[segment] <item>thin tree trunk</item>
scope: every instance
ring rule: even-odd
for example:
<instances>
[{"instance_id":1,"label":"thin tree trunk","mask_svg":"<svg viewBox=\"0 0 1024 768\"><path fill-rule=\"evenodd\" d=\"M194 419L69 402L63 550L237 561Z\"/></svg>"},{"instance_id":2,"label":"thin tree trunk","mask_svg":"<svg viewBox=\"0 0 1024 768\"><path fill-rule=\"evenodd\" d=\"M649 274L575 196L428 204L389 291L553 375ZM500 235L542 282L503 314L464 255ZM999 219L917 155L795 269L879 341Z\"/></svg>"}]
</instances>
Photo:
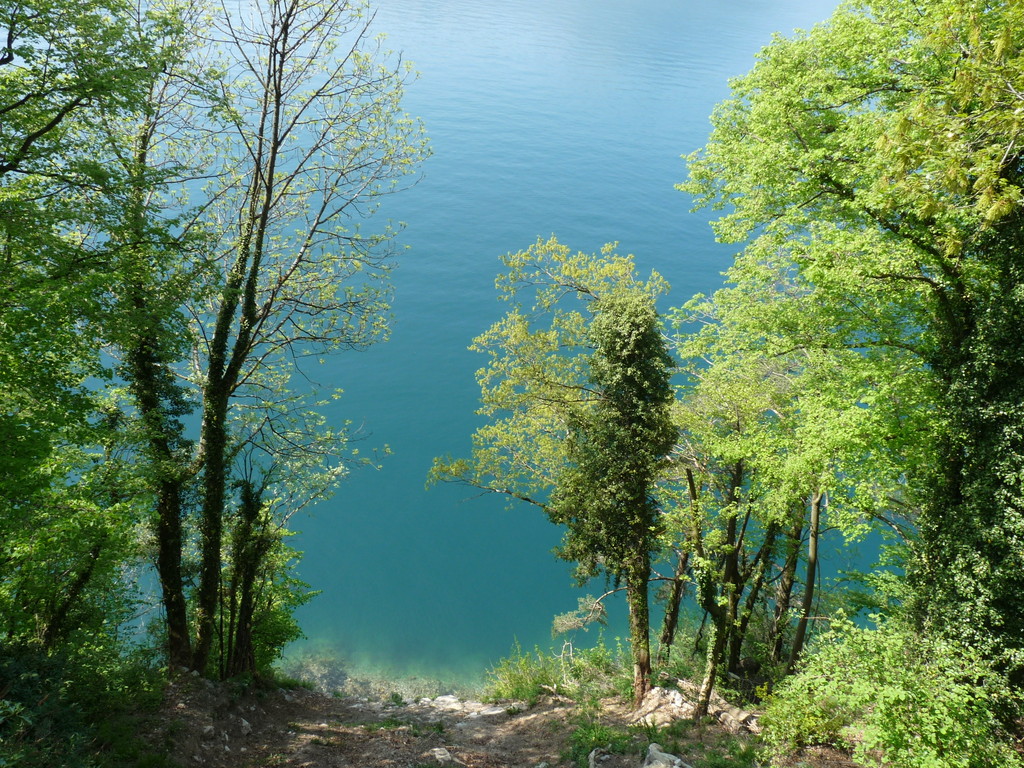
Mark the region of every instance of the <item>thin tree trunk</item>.
<instances>
[{"instance_id":1,"label":"thin tree trunk","mask_svg":"<svg viewBox=\"0 0 1024 768\"><path fill-rule=\"evenodd\" d=\"M811 507L806 581L800 616L797 626L787 666L787 671L792 672L802 651L810 615L813 603L818 555L818 543L820 527L820 513L823 494L820 490L815 490L811 500Z\"/></svg>"},{"instance_id":2,"label":"thin tree trunk","mask_svg":"<svg viewBox=\"0 0 1024 768\"><path fill-rule=\"evenodd\" d=\"M222 386L208 387L205 393L201 435L204 463L202 492L203 496L200 520L200 580L196 598L196 641L194 646L193 667L203 673L207 671L212 645L221 579L223 523L226 485L226 445L227 441L226 428L227 397L221 393Z\"/></svg>"},{"instance_id":3,"label":"thin tree trunk","mask_svg":"<svg viewBox=\"0 0 1024 768\"><path fill-rule=\"evenodd\" d=\"M659 663L664 664L668 663L677 628L681 602L686 590L686 574L689 557L689 550L677 551L677 562L670 593L666 603L662 629L659 645Z\"/></svg>"},{"instance_id":4,"label":"thin tree trunk","mask_svg":"<svg viewBox=\"0 0 1024 768\"><path fill-rule=\"evenodd\" d=\"M205 669L211 651L221 579L221 555L227 472L227 417L230 398L252 349L254 332L258 323L257 294L273 203L278 154L282 148L283 92L283 69L289 54L290 15L285 13L274 33L274 43L269 47L265 73L266 83L258 128L253 143L252 176L244 210L235 260L225 282L210 347L204 396L201 438L205 461L201 523L201 570L196 613L197 635L194 658L195 668ZM234 342L229 344L236 313L238 320Z\"/></svg>"},{"instance_id":5,"label":"thin tree trunk","mask_svg":"<svg viewBox=\"0 0 1024 768\"><path fill-rule=\"evenodd\" d=\"M749 624L752 615L765 580L768 563L772 560L775 549L775 541L778 529L777 525L770 524L765 534L765 540L755 560L753 578L745 600L743 609L739 615L739 622L729 641L729 652L728 671L733 674L739 674L742 650Z\"/></svg>"},{"instance_id":6,"label":"thin tree trunk","mask_svg":"<svg viewBox=\"0 0 1024 768\"><path fill-rule=\"evenodd\" d=\"M182 518L182 488L184 472L174 448L182 442L182 429L174 414L175 384L161 345L168 332L165 319L153 308L151 254L144 247L150 240L146 197L151 190L145 177L149 172L148 155L156 118L144 121L135 138L134 154L127 169L133 185L125 215L131 242L125 251L132 262L126 289L133 336L124 344L127 379L144 427L148 461L155 477L156 505L154 527L157 544L156 570L160 585L167 637L167 659L170 666L188 667L192 661L182 566L183 539Z\"/></svg>"},{"instance_id":7,"label":"thin tree trunk","mask_svg":"<svg viewBox=\"0 0 1024 768\"><path fill-rule=\"evenodd\" d=\"M72 607L79 599L91 579L107 536L104 532L100 538L89 550L87 562L66 591L60 604L52 614L45 628L42 639L44 648L50 649L62 635L65 629L65 623Z\"/></svg>"},{"instance_id":8,"label":"thin tree trunk","mask_svg":"<svg viewBox=\"0 0 1024 768\"><path fill-rule=\"evenodd\" d=\"M719 662L722 657L727 637L725 627L715 621L712 625L712 638L708 646L705 675L700 690L694 713L694 719L698 721L706 717L708 713L711 695L713 691Z\"/></svg>"},{"instance_id":9,"label":"thin tree trunk","mask_svg":"<svg viewBox=\"0 0 1024 768\"><path fill-rule=\"evenodd\" d=\"M147 450L156 475L156 517L154 526L157 545L156 566L165 618L168 662L171 666L188 667L192 663L182 566L183 543L180 466L172 448L177 435L173 419L167 412L160 394L163 385L160 365L152 349L152 341L146 339L127 355L130 384L146 432Z\"/></svg>"},{"instance_id":10,"label":"thin tree trunk","mask_svg":"<svg viewBox=\"0 0 1024 768\"><path fill-rule=\"evenodd\" d=\"M260 492L247 481L242 485L242 498L239 527L236 533L232 567L232 613L237 616L233 628L225 675L231 677L247 673L256 674L255 655L253 644L253 627L255 612L255 584L259 570L269 552L269 541L265 533L257 531L262 502Z\"/></svg>"},{"instance_id":11,"label":"thin tree trunk","mask_svg":"<svg viewBox=\"0 0 1024 768\"><path fill-rule=\"evenodd\" d=\"M796 572L799 560L799 554L803 533L803 517L802 513L787 536L787 555L776 592L776 602L769 636L770 660L774 665L782 661L785 642L785 627L787 623L792 596L792 592L796 579Z\"/></svg>"}]
</instances>

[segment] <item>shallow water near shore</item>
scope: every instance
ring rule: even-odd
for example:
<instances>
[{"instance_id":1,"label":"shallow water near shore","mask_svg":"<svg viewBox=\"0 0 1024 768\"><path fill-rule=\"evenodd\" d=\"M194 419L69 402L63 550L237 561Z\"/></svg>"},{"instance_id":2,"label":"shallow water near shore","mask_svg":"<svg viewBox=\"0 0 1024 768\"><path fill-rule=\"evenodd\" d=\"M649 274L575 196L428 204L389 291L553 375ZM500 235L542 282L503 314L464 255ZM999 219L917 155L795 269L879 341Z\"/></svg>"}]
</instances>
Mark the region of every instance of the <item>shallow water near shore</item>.
<instances>
[{"instance_id":1,"label":"shallow water near shore","mask_svg":"<svg viewBox=\"0 0 1024 768\"><path fill-rule=\"evenodd\" d=\"M601 0L527 0L512 4L446 0L378 0L375 25L421 74L408 88L405 109L425 121L434 150L417 185L387 200L380 214L406 224L395 285L393 334L390 341L362 353L346 353L330 361L318 379L347 390L330 417L362 425L367 437L362 451L387 444L392 450L379 471L356 471L334 498L294 524L303 532L292 541L305 555L299 574L321 593L298 614L308 639L289 648L290 660L312 655L352 678L415 679L474 686L517 639L524 649L551 645L551 617L577 606L570 565L551 556L561 533L532 508L507 508L502 500L450 485L424 489L434 456L468 454L479 392L473 374L483 361L465 347L504 312L492 286L501 255L553 234L575 250L596 251L604 242L619 241L621 252L634 253L641 273L659 270L674 286L665 306L683 304L692 294L716 289L735 249L715 244L704 213L690 214L690 200L672 187L686 176L681 156L698 149L707 137L711 108L728 95L727 78L746 72L773 33L808 27L831 14L834 0L741 0L723 5L685 0L638 0L627 5ZM624 634L624 609L616 603L605 639ZM593 632L575 638L582 645L597 635Z\"/></svg>"}]
</instances>

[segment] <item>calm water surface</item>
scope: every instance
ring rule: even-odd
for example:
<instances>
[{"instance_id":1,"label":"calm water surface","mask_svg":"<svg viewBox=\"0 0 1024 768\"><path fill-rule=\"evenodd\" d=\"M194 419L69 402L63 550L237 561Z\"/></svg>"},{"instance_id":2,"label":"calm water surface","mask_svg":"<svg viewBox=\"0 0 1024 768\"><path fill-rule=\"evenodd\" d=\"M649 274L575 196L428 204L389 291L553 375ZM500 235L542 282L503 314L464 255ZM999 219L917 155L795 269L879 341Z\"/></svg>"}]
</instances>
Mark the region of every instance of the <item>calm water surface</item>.
<instances>
[{"instance_id":1,"label":"calm water surface","mask_svg":"<svg viewBox=\"0 0 1024 768\"><path fill-rule=\"evenodd\" d=\"M380 471L359 471L332 499L298 522L303 577L323 593L299 613L310 646L336 655L357 669L382 674L472 680L507 652L515 637L526 647L549 645L551 616L576 606L569 565L550 555L560 536L535 508L506 509L504 502L453 485L424 489L425 478L435 455L468 455L479 391L473 377L483 358L466 350L469 341L503 314L493 286L501 255L553 234L574 249L592 251L613 240L636 257L642 273L657 268L673 285L670 304L681 304L694 293L715 290L734 250L715 244L705 214L690 214L690 201L672 187L686 177L682 156L703 145L712 107L727 95L727 78L750 70L755 53L777 33L810 26L831 14L835 0L632 0L522 0L512 3L471 0L377 0L377 27L421 74L408 90L405 109L426 121L434 152L417 186L386 201L385 215L408 224L401 240L408 248L396 273L392 340L366 352L344 354L330 364L328 382L347 390L335 413L372 433L365 446L388 444L393 452Z\"/></svg>"}]
</instances>

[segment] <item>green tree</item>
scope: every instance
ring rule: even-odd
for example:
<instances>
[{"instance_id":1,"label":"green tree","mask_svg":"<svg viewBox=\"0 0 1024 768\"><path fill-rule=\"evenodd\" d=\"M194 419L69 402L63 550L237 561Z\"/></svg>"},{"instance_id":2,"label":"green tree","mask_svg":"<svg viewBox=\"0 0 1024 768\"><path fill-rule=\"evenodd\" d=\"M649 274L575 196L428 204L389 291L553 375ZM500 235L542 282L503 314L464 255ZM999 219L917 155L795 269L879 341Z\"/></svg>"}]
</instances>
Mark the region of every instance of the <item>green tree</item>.
<instances>
[{"instance_id":1,"label":"green tree","mask_svg":"<svg viewBox=\"0 0 1024 768\"><path fill-rule=\"evenodd\" d=\"M168 7L178 24L161 29L165 66L151 79L148 108L134 120L104 125L111 144L126 147L117 157L129 191L111 203L115 219L110 225L122 259L122 280L112 301L129 323L115 341L144 439L143 453L157 502L153 522L171 662L218 674L239 673L239 659L252 659L254 578L276 557L277 528L292 516L276 502L293 494L263 499L285 464L307 474L292 479L298 489L324 491L323 477L337 481L350 466L347 429L327 429L314 413L326 400L310 382L313 362L337 350L368 345L385 336L392 230L364 233L356 223L426 154L421 125L401 112L400 101L409 70L371 39L366 4L342 0L311 3L285 1L207 13L199 3ZM198 551L198 586L189 594L184 556L193 543ZM181 417L198 410L199 443L184 440ZM313 462L293 461L303 449ZM244 561L224 568L233 553Z\"/></svg>"},{"instance_id":2,"label":"green tree","mask_svg":"<svg viewBox=\"0 0 1024 768\"><path fill-rule=\"evenodd\" d=\"M653 300L668 287L657 274L644 283L635 279L632 259L616 255L608 245L598 257L575 253L552 239L502 259L509 271L497 280L504 299L517 302L514 309L474 342L474 349L489 353L489 365L479 372L484 413L493 419L475 433L473 459L436 461L432 478L459 481L541 506L552 521L567 528L558 555L578 564L577 577L581 583L602 572L626 588L634 666L634 695L639 701L650 687L648 583L651 553L657 548L662 516L652 488L676 436L668 411L674 396L669 381L672 368ZM527 311L520 294L533 292L531 308Z\"/></svg>"},{"instance_id":3,"label":"green tree","mask_svg":"<svg viewBox=\"0 0 1024 768\"><path fill-rule=\"evenodd\" d=\"M770 295L763 313L784 346L824 352L838 363L885 359L889 372L907 371L914 386L902 388L883 378L885 367L847 391L847 405L889 412L888 424L914 422L918 430L892 433L893 443L907 458L901 502L921 511L916 521L921 537L912 566L919 621L986 653L1020 677L1024 551L1019 545L1024 500L1016 471L1024 454L1020 410L1021 264L1021 155L1016 138L1019 127L1022 11L1019 4L935 0L924 5L879 0L843 5L826 24L765 48L751 73L732 82L733 97L716 108L710 143L690 159L691 180L683 186L702 202L732 208L715 226L721 240L748 242L729 275L739 293L763 297L773 286L764 276L773 272L799 285L783 313ZM877 387L895 396L877 398Z\"/></svg>"},{"instance_id":4,"label":"green tree","mask_svg":"<svg viewBox=\"0 0 1024 768\"><path fill-rule=\"evenodd\" d=\"M0 3L4 36L0 52L0 453L0 592L3 596L4 636L8 641L38 643L50 651L80 631L97 632L105 617L116 625L125 585L118 578L119 571L137 555L134 532L140 507L130 462L124 460L126 433L99 386L109 374L100 351L119 319L108 312L106 297L113 283L109 243L88 236L102 227L103 214L88 204L102 188L121 183L102 170L110 152L89 128L97 122L132 113L144 102L147 73L155 68L150 19L139 27L128 6L118 2Z\"/></svg>"},{"instance_id":5,"label":"green tree","mask_svg":"<svg viewBox=\"0 0 1024 768\"><path fill-rule=\"evenodd\" d=\"M661 511L654 497L654 485L677 436L668 411L674 395L669 381L672 368L652 296L629 287L595 299L588 331L589 342L594 346L587 383L595 399L588 409L573 409L569 415L566 448L567 465L551 495L547 510L551 521L567 526L559 556L578 563L581 581L604 571L625 584L630 622L630 639L634 662L634 699L640 701L650 688L649 605L648 588L652 552L657 549L662 526Z\"/></svg>"}]
</instances>

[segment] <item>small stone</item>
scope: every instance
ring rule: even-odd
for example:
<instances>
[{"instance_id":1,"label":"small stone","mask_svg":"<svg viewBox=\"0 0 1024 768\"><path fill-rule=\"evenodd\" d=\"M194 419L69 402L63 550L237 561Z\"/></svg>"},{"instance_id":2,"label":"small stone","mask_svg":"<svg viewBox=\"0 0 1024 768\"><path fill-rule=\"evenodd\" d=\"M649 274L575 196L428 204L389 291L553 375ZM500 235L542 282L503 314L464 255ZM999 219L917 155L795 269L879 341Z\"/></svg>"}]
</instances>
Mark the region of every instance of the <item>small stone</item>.
<instances>
[{"instance_id":1,"label":"small stone","mask_svg":"<svg viewBox=\"0 0 1024 768\"><path fill-rule=\"evenodd\" d=\"M454 758L448 750L441 747L430 750L430 755L433 760L442 765L446 765L454 762Z\"/></svg>"},{"instance_id":2,"label":"small stone","mask_svg":"<svg viewBox=\"0 0 1024 768\"><path fill-rule=\"evenodd\" d=\"M246 736L251 735L253 730L251 725L245 718L240 718L240 725L241 735Z\"/></svg>"},{"instance_id":3,"label":"small stone","mask_svg":"<svg viewBox=\"0 0 1024 768\"><path fill-rule=\"evenodd\" d=\"M201 733L203 739L211 739L215 737L215 729L213 725L206 725L203 729Z\"/></svg>"}]
</instances>

